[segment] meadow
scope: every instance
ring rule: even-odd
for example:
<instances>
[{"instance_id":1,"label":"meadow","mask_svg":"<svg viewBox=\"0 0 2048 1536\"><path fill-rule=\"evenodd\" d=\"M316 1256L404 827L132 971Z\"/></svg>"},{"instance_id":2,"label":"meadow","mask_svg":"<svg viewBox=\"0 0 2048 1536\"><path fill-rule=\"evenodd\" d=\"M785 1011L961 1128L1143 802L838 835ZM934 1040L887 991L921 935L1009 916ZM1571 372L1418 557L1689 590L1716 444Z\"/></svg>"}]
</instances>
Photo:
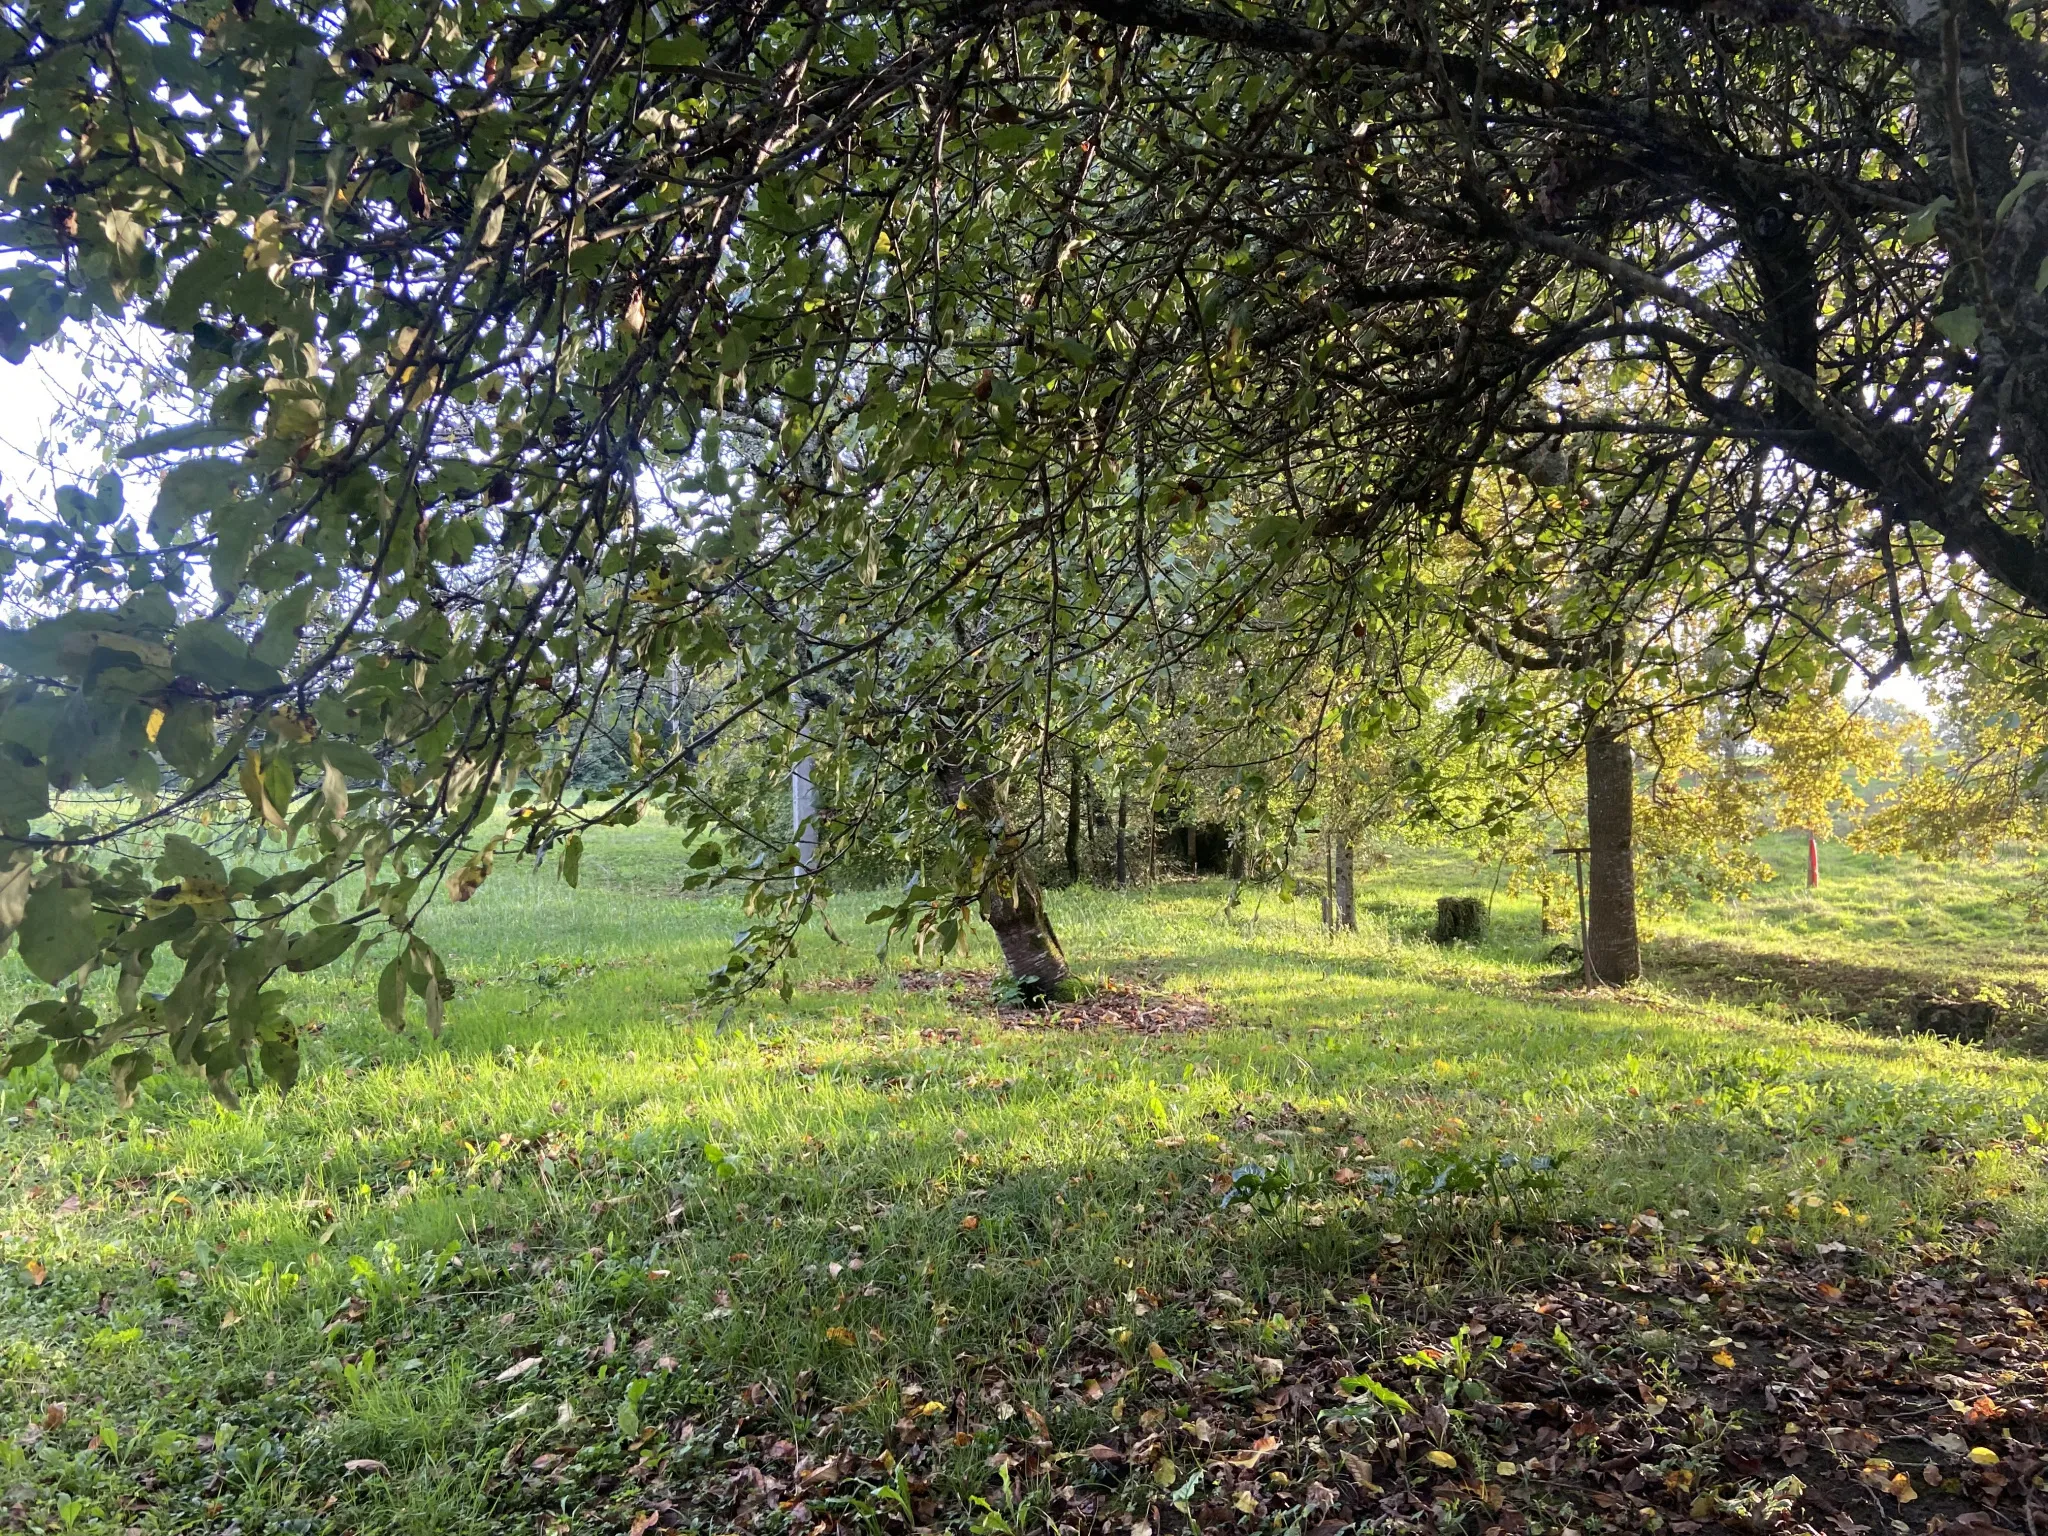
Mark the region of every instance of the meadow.
<instances>
[{"instance_id":1,"label":"meadow","mask_svg":"<svg viewBox=\"0 0 2048 1536\"><path fill-rule=\"evenodd\" d=\"M987 939L940 971L877 947L853 892L797 963L792 992L720 1010L697 993L742 917L733 899L682 894L683 848L661 828L593 839L575 891L547 870L503 863L473 901L430 918L459 986L440 1041L378 1024L370 969L298 982L311 1039L302 1083L221 1109L193 1079L156 1077L124 1114L91 1075L66 1085L43 1067L5 1083L0 1234L0 1516L6 1528L104 1531L907 1530L1161 1529L1594 1531L1723 1518L1758 1530L1814 1516L1728 1432L1783 1435L1731 1317L1769 1292L1871 1303L1838 1347L1892 1325L1916 1276L1998 1285L2048 1259L2040 1152L2048 1083L2032 1034L2048 939L2027 919L2025 862L1943 869L1829 851L1822 889L1803 889L1803 844L1767 849L1784 876L1748 900L1655 923L1649 981L1621 996L1579 991L1525 899L1454 853L1406 850L1363 882L1359 933L1326 935L1313 905L1206 881L1051 897L1074 963L1112 1005L1048 1019L995 1007ZM1900 1029L1900 1001L1919 994L1997 998L2009 1022L1972 1045ZM1669 1433L1684 1455L1608 1505L1594 1448ZM1445 951L1424 938L1436 894L1492 895L1489 939ZM1885 1504L1888 1518L1983 1503L1969 1463L1929 1456L1924 1498ZM1574 1430L1596 1377L1637 1421ZM1510 1414L1568 1376L1550 1430ZM1948 1371L1965 1329L1899 1354ZM1732 1395L1718 1409L1693 1378L1721 1370ZM1536 1307L1527 1342L1498 1317Z\"/></svg>"}]
</instances>

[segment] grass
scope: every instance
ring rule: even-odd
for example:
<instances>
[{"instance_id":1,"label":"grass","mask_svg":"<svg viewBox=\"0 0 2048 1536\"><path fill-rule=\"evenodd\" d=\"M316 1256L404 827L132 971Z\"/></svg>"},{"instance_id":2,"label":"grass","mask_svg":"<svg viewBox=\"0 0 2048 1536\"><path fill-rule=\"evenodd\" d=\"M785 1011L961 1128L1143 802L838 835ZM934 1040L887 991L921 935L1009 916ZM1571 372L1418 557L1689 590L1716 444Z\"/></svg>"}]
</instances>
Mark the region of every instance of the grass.
<instances>
[{"instance_id":1,"label":"grass","mask_svg":"<svg viewBox=\"0 0 2048 1536\"><path fill-rule=\"evenodd\" d=\"M1850 1027L1770 980L1746 1003L1714 1000L1717 973L1697 966L1613 998L1561 986L1529 902L1502 895L1485 945L1442 952L1419 937L1436 893L1488 890L1492 876L1449 854L1418 852L1373 875L1360 934L1326 937L1307 904L1252 897L1231 908L1220 883L1054 896L1056 918L1082 971L1206 997L1226 1024L1162 1037L1025 1026L951 990L911 991L876 960L854 897L834 909L848 947L808 946L793 997L707 1012L694 990L741 919L733 902L676 894L677 843L653 827L592 843L581 890L502 864L475 901L432 918L460 986L442 1042L380 1030L368 975L301 982L301 1015L316 1022L305 1081L287 1098L260 1091L230 1115L186 1078L154 1079L124 1116L94 1080L16 1079L6 1087L0 1275L0 1484L23 1527L93 1530L476 1531L624 1526L651 1486L724 1488L774 1440L802 1447L827 1419L879 1449L932 1404L958 1429L925 1469L919 1524L987 1526L1004 1438L1028 1422L1064 1453L1093 1443L1204 1360L1216 1380L1292 1349L1289 1330L1368 1291L1367 1314L1418 1317L1467 1297L1537 1285L1561 1265L1628 1265L1643 1249L1724 1253L1847 1242L1885 1265L1910 1252L1979 1251L1994 1215L1998 1259L2048 1256L2031 1136L2048 1114L2048 1068L2023 1052ZM1830 852L1820 892L1782 882L1748 904L1666 922L1651 955L1727 955L1728 972L1867 962L1938 987L2027 984L2044 942L2003 895L2023 888L2024 864L1945 871ZM1428 1194L1433 1176L1488 1169L1505 1184L1482 1200ZM1131 1385L1089 1397L1075 1362L1115 1359ZM1561 1162L1553 1182L1494 1162L1503 1152ZM1265 1199L1222 1200L1245 1166L1264 1170ZM1229 1332L1210 1318L1219 1295L1244 1313Z\"/></svg>"}]
</instances>

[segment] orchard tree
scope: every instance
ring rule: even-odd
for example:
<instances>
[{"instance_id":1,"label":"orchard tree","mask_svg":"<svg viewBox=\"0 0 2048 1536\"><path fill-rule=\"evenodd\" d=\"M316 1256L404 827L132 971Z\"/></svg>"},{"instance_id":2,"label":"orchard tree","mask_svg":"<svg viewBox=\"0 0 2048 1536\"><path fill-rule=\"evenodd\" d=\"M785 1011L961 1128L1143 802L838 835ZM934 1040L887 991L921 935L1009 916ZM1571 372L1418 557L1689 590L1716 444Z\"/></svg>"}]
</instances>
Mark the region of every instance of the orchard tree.
<instances>
[{"instance_id":1,"label":"orchard tree","mask_svg":"<svg viewBox=\"0 0 2048 1536\"><path fill-rule=\"evenodd\" d=\"M1711 581L1723 610L1703 690L1766 674L1785 648L1735 639L1799 633L1876 672L1926 650L1977 573L2021 604L2048 602L2036 499L2043 369L2042 56L2023 19L1954 5L1910 16L1666 7L1580 18L1446 4L1326 16L1136 0L1048 15L1032 7L294 4L212 0L146 12L6 10L0 355L19 360L64 334L99 351L118 387L83 408L103 428L111 469L8 525L0 925L53 993L9 1059L114 1055L122 1093L165 1052L215 1085L254 1063L288 1083L298 1058L278 974L377 949L385 1016L440 1018L446 978L413 924L434 891L474 891L499 846L558 851L573 879L582 828L658 808L705 836L703 878L746 877L761 913L722 979L739 988L772 974L825 887L800 848L716 835L742 817L702 796L696 765L736 732L851 785L838 807L893 788L942 878L894 915L1031 910L1006 870L1023 847L1003 780L1085 686L1116 699L1269 601L1300 635L1341 628L1348 603L1412 614L1449 588L1484 643L1567 674L1616 800L1630 781L1619 673L1684 663L1657 629ZM718 684L688 721L642 742L607 795L578 789L577 753L610 692L676 668ZM250 829L229 857L186 834L227 796ZM120 786L134 801L88 818L78 793ZM1510 472L1552 495L1504 496Z\"/></svg>"}]
</instances>

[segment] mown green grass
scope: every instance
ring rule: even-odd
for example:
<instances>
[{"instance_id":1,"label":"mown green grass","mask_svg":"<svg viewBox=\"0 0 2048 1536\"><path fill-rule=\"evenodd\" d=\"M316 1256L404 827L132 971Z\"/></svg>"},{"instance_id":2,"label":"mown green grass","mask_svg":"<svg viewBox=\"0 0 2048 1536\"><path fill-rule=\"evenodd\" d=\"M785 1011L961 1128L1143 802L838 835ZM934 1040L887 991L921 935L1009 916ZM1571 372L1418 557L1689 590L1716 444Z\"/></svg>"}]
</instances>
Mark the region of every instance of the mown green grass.
<instances>
[{"instance_id":1,"label":"mown green grass","mask_svg":"<svg viewBox=\"0 0 2048 1536\"><path fill-rule=\"evenodd\" d=\"M1757 848L1776 875L1742 902L1702 907L1657 925L1669 937L1719 940L1771 951L1907 971L1929 979L2014 980L2039 984L2048 965L2048 928L2029 919L2029 899L2045 890L2041 866L2017 851L1992 861L1946 864L1866 854L1837 845L1822 845L1820 889L1806 886L1806 845L1803 837L1781 836L1767 839Z\"/></svg>"},{"instance_id":2,"label":"mown green grass","mask_svg":"<svg viewBox=\"0 0 2048 1536\"><path fill-rule=\"evenodd\" d=\"M738 1390L765 1391L798 1437L817 1403L858 1404L879 1429L906 1406L1000 1379L1043 1412L1070 1345L1113 1348L1133 1361L1216 1349L1186 1301L1228 1289L1260 1318L1344 1302L1372 1274L1395 1310L1532 1281L1649 1211L1670 1244L1845 1241L1883 1256L1901 1242L1974 1242L1952 1223L1989 1203L2013 1257L2048 1251L2048 1215L2030 1193L2029 1114L2048 1120L2048 1068L2025 1056L1701 1001L1651 981L1630 997L1587 997L1560 986L1529 902L1500 894L1487 944L1445 953L1418 937L1436 893L1488 891L1493 875L1449 854L1407 854L1368 881L1361 933L1326 937L1311 906L1204 884L1054 896L1056 919L1082 972L1207 998L1222 1026L1158 1037L1020 1026L940 993L904 991L876 961L858 895L834 907L847 946L808 945L791 1001L765 997L724 1015L695 994L741 916L733 901L675 895L676 840L650 827L592 844L579 892L544 873L503 864L474 902L431 919L461 987L440 1043L378 1027L367 975L305 982L302 1013L317 1022L304 1083L286 1099L264 1090L231 1115L188 1079L156 1079L124 1117L93 1080L11 1082L0 1228L0 1393L15 1433L0 1445L0 1479L29 1521L121 1530L500 1530L511 1517L496 1470L508 1453L566 1457L548 1497L571 1519L627 1464L633 1424L716 1419ZM1885 963L2023 976L2041 952L2010 892L2025 868L1940 872L1831 854L1830 883L1666 925L1675 938L1793 954L1886 947ZM1340 1168L1405 1169L1501 1151L1565 1157L1562 1188L1522 1209L1388 1198ZM1285 1167L1296 1191L1269 1209L1222 1208L1218 1189L1244 1163ZM983 1444L962 1447L941 1504L951 1524L990 1476ZM1052 1419L1056 1441L1084 1446L1102 1427L1072 1407ZM1285 1351L1285 1322L1266 1322L1246 1349ZM822 990L808 982L876 974L873 990Z\"/></svg>"}]
</instances>

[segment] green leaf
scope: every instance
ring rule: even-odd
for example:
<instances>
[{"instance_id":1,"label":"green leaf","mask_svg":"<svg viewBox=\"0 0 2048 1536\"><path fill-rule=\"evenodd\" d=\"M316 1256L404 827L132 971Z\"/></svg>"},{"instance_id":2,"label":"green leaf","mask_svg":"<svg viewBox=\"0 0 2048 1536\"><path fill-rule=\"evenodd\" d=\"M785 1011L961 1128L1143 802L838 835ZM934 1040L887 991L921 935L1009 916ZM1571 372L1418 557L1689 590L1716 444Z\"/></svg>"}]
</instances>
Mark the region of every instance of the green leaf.
<instances>
[{"instance_id":1,"label":"green leaf","mask_svg":"<svg viewBox=\"0 0 2048 1536\"><path fill-rule=\"evenodd\" d=\"M223 459L210 458L183 462L166 473L160 485L157 500L149 520L149 533L159 545L178 541L192 522L228 505L249 483L249 470L241 464Z\"/></svg>"},{"instance_id":2,"label":"green leaf","mask_svg":"<svg viewBox=\"0 0 2048 1536\"><path fill-rule=\"evenodd\" d=\"M402 952L394 957L380 970L376 988L379 1012L385 1024L395 1032L402 1032L405 1026L405 1004L406 988L404 970L404 956Z\"/></svg>"},{"instance_id":3,"label":"green leaf","mask_svg":"<svg viewBox=\"0 0 2048 1536\"><path fill-rule=\"evenodd\" d=\"M0 744L0 822L25 823L49 813L48 784L45 767L28 749L12 744Z\"/></svg>"},{"instance_id":4,"label":"green leaf","mask_svg":"<svg viewBox=\"0 0 2048 1536\"><path fill-rule=\"evenodd\" d=\"M114 1058L109 1067L109 1082L118 1104L123 1110L132 1106L139 1084L155 1072L156 1062L152 1052L144 1049L125 1053Z\"/></svg>"},{"instance_id":5,"label":"green leaf","mask_svg":"<svg viewBox=\"0 0 2048 1536\"><path fill-rule=\"evenodd\" d=\"M1340 1390L1351 1393L1356 1393L1362 1390L1398 1413L1409 1414L1414 1412L1412 1404L1403 1396L1368 1374L1359 1374L1341 1380L1338 1384Z\"/></svg>"},{"instance_id":6,"label":"green leaf","mask_svg":"<svg viewBox=\"0 0 2048 1536\"><path fill-rule=\"evenodd\" d=\"M1935 316L1933 322L1936 329L1949 340L1966 349L1975 346L1982 333L1982 323L1975 305L1965 305Z\"/></svg>"},{"instance_id":7,"label":"green leaf","mask_svg":"<svg viewBox=\"0 0 2048 1536\"><path fill-rule=\"evenodd\" d=\"M384 765L370 752L357 744L331 739L322 739L312 749L323 764L333 767L350 779L381 782L384 776Z\"/></svg>"},{"instance_id":8,"label":"green leaf","mask_svg":"<svg viewBox=\"0 0 2048 1536\"><path fill-rule=\"evenodd\" d=\"M283 681L276 668L263 663L253 655L247 642L222 622L203 619L183 626L176 632L174 664L178 674L217 692L261 693L279 687Z\"/></svg>"},{"instance_id":9,"label":"green leaf","mask_svg":"<svg viewBox=\"0 0 2048 1536\"><path fill-rule=\"evenodd\" d=\"M198 913L192 904L180 904L169 911L147 919L122 933L116 941L116 947L125 952L143 951L178 938L193 928L198 923Z\"/></svg>"},{"instance_id":10,"label":"green leaf","mask_svg":"<svg viewBox=\"0 0 2048 1536\"><path fill-rule=\"evenodd\" d=\"M583 853L583 841L579 833L569 837L564 845L560 869L562 880L573 888L578 887L580 875L580 865Z\"/></svg>"},{"instance_id":11,"label":"green leaf","mask_svg":"<svg viewBox=\"0 0 2048 1536\"><path fill-rule=\"evenodd\" d=\"M297 1038L294 1034L262 1040L258 1050L259 1065L265 1076L278 1087L281 1093L288 1093L297 1081L301 1066L301 1058Z\"/></svg>"},{"instance_id":12,"label":"green leaf","mask_svg":"<svg viewBox=\"0 0 2048 1536\"><path fill-rule=\"evenodd\" d=\"M231 1111L237 1111L241 1108L239 1097L227 1075L240 1065L239 1060L231 1060L217 1069L212 1064L222 1057L224 1052L232 1052L234 1048L229 1046L216 1051L209 1056L206 1071L206 1079L209 1090L222 1105Z\"/></svg>"},{"instance_id":13,"label":"green leaf","mask_svg":"<svg viewBox=\"0 0 2048 1536\"><path fill-rule=\"evenodd\" d=\"M425 1019L431 1038L438 1039L442 1031L447 984L438 955L421 941L415 939L414 944L425 975L424 984L416 987L423 997Z\"/></svg>"},{"instance_id":14,"label":"green leaf","mask_svg":"<svg viewBox=\"0 0 2048 1536\"><path fill-rule=\"evenodd\" d=\"M154 868L159 878L170 880L189 878L208 882L224 887L228 884L228 872L223 862L208 849L181 834L171 833L164 836L162 852Z\"/></svg>"},{"instance_id":15,"label":"green leaf","mask_svg":"<svg viewBox=\"0 0 2048 1536\"><path fill-rule=\"evenodd\" d=\"M310 584L297 587L280 599L271 607L251 648L251 653L258 662L274 668L284 668L291 662L315 592Z\"/></svg>"},{"instance_id":16,"label":"green leaf","mask_svg":"<svg viewBox=\"0 0 2048 1536\"><path fill-rule=\"evenodd\" d=\"M2048 171L2037 167L2026 172L2009 192L2000 201L1995 216L1996 222L2003 222L2027 193L2048 178Z\"/></svg>"},{"instance_id":17,"label":"green leaf","mask_svg":"<svg viewBox=\"0 0 2048 1536\"><path fill-rule=\"evenodd\" d=\"M360 935L360 927L351 923L333 923L294 935L287 952L286 965L289 970L300 973L318 970L340 958Z\"/></svg>"},{"instance_id":18,"label":"green leaf","mask_svg":"<svg viewBox=\"0 0 2048 1536\"><path fill-rule=\"evenodd\" d=\"M1904 242L1910 246L1919 246L1931 240L1936 232L1936 220L1941 213L1954 206L1952 198L1944 195L1918 210L1908 219L1904 232Z\"/></svg>"},{"instance_id":19,"label":"green leaf","mask_svg":"<svg viewBox=\"0 0 2048 1536\"><path fill-rule=\"evenodd\" d=\"M60 517L73 527L83 529L100 527L113 518L105 515L105 508L92 494L77 486L63 486L56 491L55 502ZM114 515L119 515L117 506Z\"/></svg>"},{"instance_id":20,"label":"green leaf","mask_svg":"<svg viewBox=\"0 0 2048 1536\"><path fill-rule=\"evenodd\" d=\"M689 28L680 28L667 36L646 44L644 56L646 63L654 68L695 66L704 62L708 56L708 48L702 37Z\"/></svg>"},{"instance_id":21,"label":"green leaf","mask_svg":"<svg viewBox=\"0 0 2048 1536\"><path fill-rule=\"evenodd\" d=\"M158 731L155 746L165 762L189 779L201 776L213 761L218 750L215 734L215 707L210 701L185 697L171 704Z\"/></svg>"},{"instance_id":22,"label":"green leaf","mask_svg":"<svg viewBox=\"0 0 2048 1536\"><path fill-rule=\"evenodd\" d=\"M9 856L10 860L0 871L0 949L22 921L31 887L33 869L31 856L24 851L18 851Z\"/></svg>"},{"instance_id":23,"label":"green leaf","mask_svg":"<svg viewBox=\"0 0 2048 1536\"><path fill-rule=\"evenodd\" d=\"M60 983L101 952L102 942L95 919L91 889L64 885L53 879L30 892L17 936L22 959L34 975L52 986Z\"/></svg>"},{"instance_id":24,"label":"green leaf","mask_svg":"<svg viewBox=\"0 0 2048 1536\"><path fill-rule=\"evenodd\" d=\"M208 424L194 424L163 430L138 439L120 450L116 457L128 460L181 450L230 445L242 435L230 429Z\"/></svg>"}]
</instances>

